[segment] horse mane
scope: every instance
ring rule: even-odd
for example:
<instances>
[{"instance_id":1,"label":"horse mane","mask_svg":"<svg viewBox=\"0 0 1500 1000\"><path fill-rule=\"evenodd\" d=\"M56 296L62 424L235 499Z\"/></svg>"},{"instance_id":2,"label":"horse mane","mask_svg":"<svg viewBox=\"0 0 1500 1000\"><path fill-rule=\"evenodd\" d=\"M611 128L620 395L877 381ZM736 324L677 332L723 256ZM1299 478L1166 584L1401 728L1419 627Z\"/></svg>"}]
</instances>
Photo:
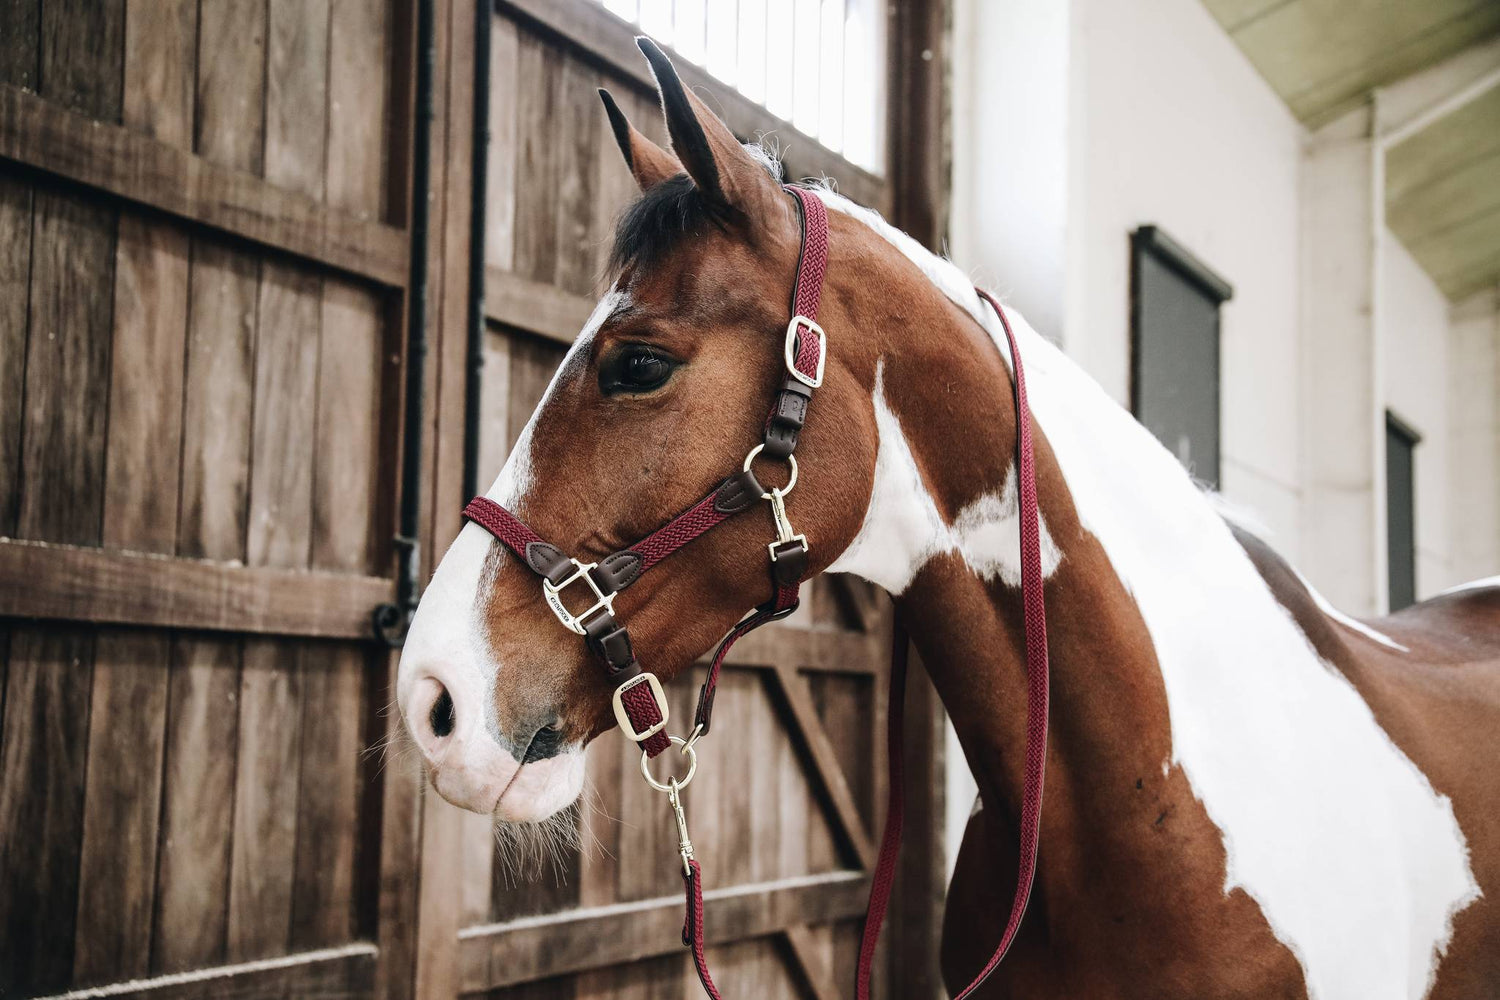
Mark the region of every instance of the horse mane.
<instances>
[{"instance_id":1,"label":"horse mane","mask_svg":"<svg viewBox=\"0 0 1500 1000\"><path fill-rule=\"evenodd\" d=\"M621 213L617 221L608 265L611 274L617 274L630 265L649 266L660 261L687 238L703 233L709 227L723 229L732 218L733 210L706 197L686 173L681 173L656 184L646 190ZM783 174L778 152L763 140L744 144L744 148L766 171L770 177L780 184Z\"/></svg>"}]
</instances>

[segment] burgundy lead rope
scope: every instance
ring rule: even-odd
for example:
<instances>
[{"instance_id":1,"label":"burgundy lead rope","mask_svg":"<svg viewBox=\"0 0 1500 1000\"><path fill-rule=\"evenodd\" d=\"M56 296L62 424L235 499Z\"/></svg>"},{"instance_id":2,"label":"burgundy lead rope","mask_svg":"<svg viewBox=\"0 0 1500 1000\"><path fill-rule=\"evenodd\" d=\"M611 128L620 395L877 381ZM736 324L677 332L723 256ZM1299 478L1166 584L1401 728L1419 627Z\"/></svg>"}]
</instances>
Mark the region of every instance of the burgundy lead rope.
<instances>
[{"instance_id":1,"label":"burgundy lead rope","mask_svg":"<svg viewBox=\"0 0 1500 1000\"><path fill-rule=\"evenodd\" d=\"M964 1000L986 980L1003 959L1012 944L1028 904L1035 873L1044 782L1048 719L1049 669L1037 495L1029 409L1023 365L1013 331L1001 306L988 292L978 290L1002 322L1013 361L1013 389L1017 426L1021 566L1027 689L1027 722L1017 885L1007 924L998 945L985 966L954 1000ZM858 964L856 1000L868 999L875 950L891 892L903 821L902 763L904 748L902 717L907 655L905 629L898 627L893 637L888 726L889 792L887 816L878 863L874 874Z\"/></svg>"},{"instance_id":2,"label":"burgundy lead rope","mask_svg":"<svg viewBox=\"0 0 1500 1000\"><path fill-rule=\"evenodd\" d=\"M545 541L507 509L483 496L468 503L463 515L492 534L543 580L543 595L562 624L585 638L613 687L616 719L627 737L641 745L644 763L677 741L693 762L692 743L709 729L716 685L726 656L740 636L795 611L808 560L806 538L793 532L783 501L797 480L795 449L813 391L820 386L827 354L826 338L816 319L829 248L826 208L819 197L801 188L786 188L801 208L802 241L784 349L787 371L764 427L762 442L749 453L740 472L731 475L700 501L635 545L593 563L581 563ZM627 630L614 617L613 598L648 570L713 527L750 508L760 499L770 499L778 537L769 546L773 596L740 621L721 641L700 694L691 735L686 741L666 734L667 708L660 681L637 663ZM1002 940L986 966L956 1000L970 996L1008 952L1026 908L1035 871L1046 748L1048 685L1047 647L1031 422L1020 355L1006 314L988 293L980 291L1002 322L1013 358L1019 477L1021 561L1028 689L1025 782L1017 890ZM903 822L902 757L907 635L898 623L893 635L889 728L889 802L879 859L874 872L857 973L857 999L868 1000L876 944L889 902ZM680 795L687 779L662 785L646 774L654 786L668 792L679 823L686 902L683 936L704 989L713 1000L722 1000L708 970L704 952L702 872L689 843ZM790 463L791 477L787 486L764 491L750 465L761 454ZM595 600L585 611L573 614L558 596L574 583L586 586Z\"/></svg>"}]
</instances>

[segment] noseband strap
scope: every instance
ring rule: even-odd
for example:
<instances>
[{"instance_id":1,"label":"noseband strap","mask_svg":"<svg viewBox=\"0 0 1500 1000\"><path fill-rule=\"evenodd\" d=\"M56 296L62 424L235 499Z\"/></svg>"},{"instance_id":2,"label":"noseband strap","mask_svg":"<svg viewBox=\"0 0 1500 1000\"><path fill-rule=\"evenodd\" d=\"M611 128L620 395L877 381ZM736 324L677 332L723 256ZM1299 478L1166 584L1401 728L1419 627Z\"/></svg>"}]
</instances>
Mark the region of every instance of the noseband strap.
<instances>
[{"instance_id":1,"label":"noseband strap","mask_svg":"<svg viewBox=\"0 0 1500 1000\"><path fill-rule=\"evenodd\" d=\"M487 497L476 497L465 507L464 516L494 536L541 579L544 598L562 624L582 637L600 663L612 688L616 719L627 737L641 745L643 774L652 786L666 792L677 819L687 905L683 936L704 989L713 1000L721 1000L705 962L702 873L689 840L681 794L697 768L693 744L709 730L715 693L722 666L733 644L746 633L795 612L808 563L808 540L792 530L785 502L797 480L795 450L813 392L822 384L827 354L826 334L816 320L829 251L827 210L819 196L791 185L785 189L798 205L803 237L782 352L786 368L758 443L740 467L695 504L635 544L592 563L584 563L547 542L511 512ZM660 680L638 663L628 631L616 618L612 601L646 572L711 529L762 501L770 501L777 535L767 548L773 594L739 621L720 642L699 695L692 732L686 740L666 734L669 711ZM964 1000L986 979L1008 951L1024 915L1035 873L1047 735L1048 665L1036 483L1024 373L1015 338L1003 309L988 293L980 292L1003 324L1013 361L1019 491L1021 566L1028 688L1026 754L1017 889L1001 942L978 977L957 996ZM901 722L908 636L898 624L893 637L888 752L890 775L886 824L872 886L857 969L856 996L868 1000L877 941L893 885L903 817ZM686 777L659 784L645 764L676 742L690 761ZM751 469L756 457L789 463L789 484L766 492ZM587 592L590 606L575 615L561 597L575 588Z\"/></svg>"}]
</instances>

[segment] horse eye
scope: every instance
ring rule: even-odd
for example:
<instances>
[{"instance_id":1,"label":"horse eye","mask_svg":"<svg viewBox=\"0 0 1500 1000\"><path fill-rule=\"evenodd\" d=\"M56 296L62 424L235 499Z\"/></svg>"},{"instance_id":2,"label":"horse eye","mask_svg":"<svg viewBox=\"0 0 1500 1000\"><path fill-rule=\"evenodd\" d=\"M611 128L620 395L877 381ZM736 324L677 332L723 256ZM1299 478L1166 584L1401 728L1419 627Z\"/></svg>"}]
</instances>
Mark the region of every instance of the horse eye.
<instances>
[{"instance_id":1,"label":"horse eye","mask_svg":"<svg viewBox=\"0 0 1500 1000\"><path fill-rule=\"evenodd\" d=\"M606 394L622 392L631 393L642 393L652 391L665 383L675 368L675 361L648 347L636 346L627 348L617 354L604 365L600 373L601 388Z\"/></svg>"}]
</instances>

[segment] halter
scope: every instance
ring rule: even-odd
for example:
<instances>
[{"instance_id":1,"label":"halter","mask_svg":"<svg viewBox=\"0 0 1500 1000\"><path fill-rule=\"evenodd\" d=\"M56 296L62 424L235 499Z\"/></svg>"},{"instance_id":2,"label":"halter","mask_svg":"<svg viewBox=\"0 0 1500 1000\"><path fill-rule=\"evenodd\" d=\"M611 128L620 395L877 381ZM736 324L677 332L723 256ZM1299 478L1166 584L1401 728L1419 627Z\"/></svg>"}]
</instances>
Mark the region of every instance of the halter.
<instances>
[{"instance_id":1,"label":"halter","mask_svg":"<svg viewBox=\"0 0 1500 1000\"><path fill-rule=\"evenodd\" d=\"M696 741L709 731L715 691L723 663L732 646L746 633L795 612L808 562L808 541L792 527L785 504L799 477L795 451L813 393L822 383L827 354L827 336L816 320L829 250L827 211L821 199L805 189L785 187L800 209L801 247L783 349L785 373L764 426L762 440L749 451L740 468L692 506L644 539L596 562L581 562L544 540L506 508L482 495L469 501L463 516L488 531L540 577L543 599L563 626L583 637L613 687L613 710L621 731L642 749L641 770L649 786L666 793L677 823L687 904L683 935L706 993L720 1000L704 957L702 874L689 837L682 793L697 772ZM770 504L777 537L767 545L772 596L743 617L720 642L700 692L689 737L667 735L670 711L660 679L639 665L626 627L615 618L614 598L656 565L698 537L763 500ZM1015 338L1003 310L988 293L981 292L1004 326L1013 361L1020 505L1021 560L1028 686L1025 791L1021 817L1020 870L1010 916L999 946L978 977L955 998L963 1000L986 979L1007 952L1025 911L1035 868L1046 746L1048 674L1035 476L1023 370ZM905 683L907 635L898 624L893 636L889 728L889 799L881 849L873 878L857 972L856 995L868 999L876 945L893 884L903 818L901 709ZM687 759L687 773L661 782L650 772L650 761L674 744ZM751 469L757 458L786 462L790 474L786 486L765 490ZM562 594L576 585L588 592L589 607L575 614L563 603Z\"/></svg>"}]
</instances>

